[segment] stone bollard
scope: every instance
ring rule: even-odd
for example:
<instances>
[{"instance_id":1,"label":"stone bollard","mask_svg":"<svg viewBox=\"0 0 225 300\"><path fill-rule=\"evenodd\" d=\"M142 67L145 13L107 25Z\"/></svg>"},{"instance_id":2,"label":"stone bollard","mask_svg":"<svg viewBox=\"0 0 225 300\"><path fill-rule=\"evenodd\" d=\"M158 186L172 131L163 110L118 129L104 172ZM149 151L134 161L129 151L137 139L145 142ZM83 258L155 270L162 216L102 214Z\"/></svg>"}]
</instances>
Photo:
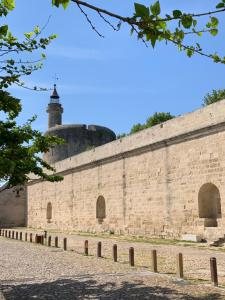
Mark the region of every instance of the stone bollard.
<instances>
[{"instance_id":1,"label":"stone bollard","mask_svg":"<svg viewBox=\"0 0 225 300\"><path fill-rule=\"evenodd\" d=\"M16 240L18 240L18 232L16 232Z\"/></svg>"},{"instance_id":2,"label":"stone bollard","mask_svg":"<svg viewBox=\"0 0 225 300\"><path fill-rule=\"evenodd\" d=\"M12 239L14 239L15 232L13 230L12 233Z\"/></svg>"},{"instance_id":3,"label":"stone bollard","mask_svg":"<svg viewBox=\"0 0 225 300\"><path fill-rule=\"evenodd\" d=\"M22 241L22 232L20 232L20 241Z\"/></svg>"},{"instance_id":4,"label":"stone bollard","mask_svg":"<svg viewBox=\"0 0 225 300\"><path fill-rule=\"evenodd\" d=\"M113 258L114 262L117 262L117 246L115 243L113 246Z\"/></svg>"},{"instance_id":5,"label":"stone bollard","mask_svg":"<svg viewBox=\"0 0 225 300\"><path fill-rule=\"evenodd\" d=\"M55 240L55 247L58 248L58 237L56 235Z\"/></svg>"},{"instance_id":6,"label":"stone bollard","mask_svg":"<svg viewBox=\"0 0 225 300\"><path fill-rule=\"evenodd\" d=\"M129 249L129 260L130 266L132 266L133 268L134 264L134 249L135 248L131 247Z\"/></svg>"},{"instance_id":7,"label":"stone bollard","mask_svg":"<svg viewBox=\"0 0 225 300\"><path fill-rule=\"evenodd\" d=\"M27 237L28 235L26 231L25 236L25 241L27 241Z\"/></svg>"},{"instance_id":8,"label":"stone bollard","mask_svg":"<svg viewBox=\"0 0 225 300\"><path fill-rule=\"evenodd\" d=\"M151 253L152 268L152 271L156 273L158 272L157 267L157 251L156 250L152 250Z\"/></svg>"},{"instance_id":9,"label":"stone bollard","mask_svg":"<svg viewBox=\"0 0 225 300\"><path fill-rule=\"evenodd\" d=\"M218 286L218 281L217 266L216 258L215 257L211 257L213 258L210 258L210 268L211 276L211 280L214 286Z\"/></svg>"},{"instance_id":10,"label":"stone bollard","mask_svg":"<svg viewBox=\"0 0 225 300\"><path fill-rule=\"evenodd\" d=\"M30 233L30 241L32 244L32 233Z\"/></svg>"},{"instance_id":11,"label":"stone bollard","mask_svg":"<svg viewBox=\"0 0 225 300\"><path fill-rule=\"evenodd\" d=\"M184 277L183 270L183 257L182 253L179 253L177 256L177 276L178 278L182 278Z\"/></svg>"},{"instance_id":12,"label":"stone bollard","mask_svg":"<svg viewBox=\"0 0 225 300\"><path fill-rule=\"evenodd\" d=\"M49 236L48 239L48 247L51 247L51 236Z\"/></svg>"},{"instance_id":13,"label":"stone bollard","mask_svg":"<svg viewBox=\"0 0 225 300\"><path fill-rule=\"evenodd\" d=\"M100 258L102 257L102 252L101 254L102 250L101 252L102 247L102 243L100 242L98 242L97 247L97 257Z\"/></svg>"},{"instance_id":14,"label":"stone bollard","mask_svg":"<svg viewBox=\"0 0 225 300\"><path fill-rule=\"evenodd\" d=\"M84 245L84 253L87 257L88 255L88 240L85 240Z\"/></svg>"},{"instance_id":15,"label":"stone bollard","mask_svg":"<svg viewBox=\"0 0 225 300\"><path fill-rule=\"evenodd\" d=\"M11 231L9 231L9 238L11 238Z\"/></svg>"},{"instance_id":16,"label":"stone bollard","mask_svg":"<svg viewBox=\"0 0 225 300\"><path fill-rule=\"evenodd\" d=\"M64 251L67 251L67 238L64 238L63 241L63 247Z\"/></svg>"}]
</instances>

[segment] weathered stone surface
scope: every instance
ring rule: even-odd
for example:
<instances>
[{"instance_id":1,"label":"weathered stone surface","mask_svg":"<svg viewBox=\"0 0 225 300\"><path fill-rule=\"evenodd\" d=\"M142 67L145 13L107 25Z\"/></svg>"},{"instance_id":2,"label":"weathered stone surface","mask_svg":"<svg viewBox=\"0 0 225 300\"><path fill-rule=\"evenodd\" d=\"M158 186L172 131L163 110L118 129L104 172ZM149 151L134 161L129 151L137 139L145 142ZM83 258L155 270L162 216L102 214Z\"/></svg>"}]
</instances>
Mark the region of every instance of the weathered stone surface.
<instances>
[{"instance_id":1,"label":"weathered stone surface","mask_svg":"<svg viewBox=\"0 0 225 300\"><path fill-rule=\"evenodd\" d=\"M0 191L0 227L22 226L26 226L26 216L27 212L26 208L27 198L27 192L25 186L23 189L17 188L9 189L2 191ZM19 191L19 193L16 192Z\"/></svg>"},{"instance_id":2,"label":"weathered stone surface","mask_svg":"<svg viewBox=\"0 0 225 300\"><path fill-rule=\"evenodd\" d=\"M185 234L183 235L182 236L182 240L186 241L199 242L201 241L201 237L197 235L191 234Z\"/></svg>"}]
</instances>

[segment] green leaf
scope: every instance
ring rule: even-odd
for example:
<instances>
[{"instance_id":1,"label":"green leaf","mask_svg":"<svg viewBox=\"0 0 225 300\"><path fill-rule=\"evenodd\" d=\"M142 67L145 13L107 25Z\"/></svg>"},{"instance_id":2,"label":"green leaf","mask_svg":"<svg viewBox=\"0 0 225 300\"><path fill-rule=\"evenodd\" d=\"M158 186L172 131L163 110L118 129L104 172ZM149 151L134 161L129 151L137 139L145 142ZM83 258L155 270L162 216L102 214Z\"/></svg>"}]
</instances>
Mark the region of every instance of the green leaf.
<instances>
[{"instance_id":1,"label":"green leaf","mask_svg":"<svg viewBox=\"0 0 225 300\"><path fill-rule=\"evenodd\" d=\"M193 53L194 54L193 50L189 49L188 48L186 52L188 57L192 57Z\"/></svg>"},{"instance_id":2,"label":"green leaf","mask_svg":"<svg viewBox=\"0 0 225 300\"><path fill-rule=\"evenodd\" d=\"M216 36L218 33L218 29L211 29L210 32L212 36Z\"/></svg>"},{"instance_id":3,"label":"green leaf","mask_svg":"<svg viewBox=\"0 0 225 300\"><path fill-rule=\"evenodd\" d=\"M0 36L6 36L6 35L8 31L8 25L4 25L0 27Z\"/></svg>"},{"instance_id":4,"label":"green leaf","mask_svg":"<svg viewBox=\"0 0 225 300\"><path fill-rule=\"evenodd\" d=\"M174 10L173 13L173 17L176 18L180 18L182 16L182 12L179 10Z\"/></svg>"},{"instance_id":5,"label":"green leaf","mask_svg":"<svg viewBox=\"0 0 225 300\"><path fill-rule=\"evenodd\" d=\"M30 32L28 33L24 33L24 36L29 39L34 35L34 32Z\"/></svg>"},{"instance_id":6,"label":"green leaf","mask_svg":"<svg viewBox=\"0 0 225 300\"><path fill-rule=\"evenodd\" d=\"M35 26L34 31L35 34L39 34L40 33L40 29L39 26Z\"/></svg>"},{"instance_id":7,"label":"green leaf","mask_svg":"<svg viewBox=\"0 0 225 300\"><path fill-rule=\"evenodd\" d=\"M218 26L219 22L219 20L215 17L211 17L211 26L215 28Z\"/></svg>"},{"instance_id":8,"label":"green leaf","mask_svg":"<svg viewBox=\"0 0 225 300\"><path fill-rule=\"evenodd\" d=\"M152 5L150 7L151 12L154 16L158 16L160 14L161 10L159 1L156 2Z\"/></svg>"},{"instance_id":9,"label":"green leaf","mask_svg":"<svg viewBox=\"0 0 225 300\"><path fill-rule=\"evenodd\" d=\"M142 17L149 16L149 8L143 5L138 3L134 3L135 11L136 16L138 17Z\"/></svg>"},{"instance_id":10,"label":"green leaf","mask_svg":"<svg viewBox=\"0 0 225 300\"><path fill-rule=\"evenodd\" d=\"M70 0L52 0L52 5L58 7L61 5L62 5L64 9L66 9L70 2Z\"/></svg>"},{"instance_id":11,"label":"green leaf","mask_svg":"<svg viewBox=\"0 0 225 300\"><path fill-rule=\"evenodd\" d=\"M188 29L192 26L193 20L192 16L190 15L183 15L181 21L182 24L184 28Z\"/></svg>"},{"instance_id":12,"label":"green leaf","mask_svg":"<svg viewBox=\"0 0 225 300\"><path fill-rule=\"evenodd\" d=\"M9 10L13 10L15 7L15 1L13 0L2 0L1 3L1 4Z\"/></svg>"},{"instance_id":13,"label":"green leaf","mask_svg":"<svg viewBox=\"0 0 225 300\"><path fill-rule=\"evenodd\" d=\"M217 9L222 8L224 8L225 6L225 4L224 3L220 3L216 5L216 7Z\"/></svg>"}]
</instances>

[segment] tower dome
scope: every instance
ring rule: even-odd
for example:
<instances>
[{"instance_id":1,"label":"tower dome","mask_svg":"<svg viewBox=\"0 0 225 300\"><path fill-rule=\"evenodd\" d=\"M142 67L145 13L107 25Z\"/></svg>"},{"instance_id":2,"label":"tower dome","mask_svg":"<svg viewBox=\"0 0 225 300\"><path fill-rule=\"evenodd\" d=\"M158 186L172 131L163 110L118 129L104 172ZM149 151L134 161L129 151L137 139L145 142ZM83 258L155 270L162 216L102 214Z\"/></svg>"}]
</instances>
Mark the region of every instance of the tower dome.
<instances>
[{"instance_id":1,"label":"tower dome","mask_svg":"<svg viewBox=\"0 0 225 300\"><path fill-rule=\"evenodd\" d=\"M62 118L63 108L60 103L60 99L55 84L54 87L47 110L48 116L48 129L46 135L56 136L65 140L64 144L58 145L54 147L48 152L44 154L43 159L50 164L54 163L80 153L102 145L110 142L116 139L116 136L114 132L108 128L101 126L96 125L74 124L62 125Z\"/></svg>"}]
</instances>

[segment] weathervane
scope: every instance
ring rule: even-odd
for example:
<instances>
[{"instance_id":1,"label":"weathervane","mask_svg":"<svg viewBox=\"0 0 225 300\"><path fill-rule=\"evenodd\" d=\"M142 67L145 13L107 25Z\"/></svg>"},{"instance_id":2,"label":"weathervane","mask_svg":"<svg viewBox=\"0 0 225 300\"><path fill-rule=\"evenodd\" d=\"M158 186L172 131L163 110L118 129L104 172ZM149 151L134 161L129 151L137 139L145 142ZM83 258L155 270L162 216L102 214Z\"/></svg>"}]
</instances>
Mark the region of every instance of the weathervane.
<instances>
[{"instance_id":1,"label":"weathervane","mask_svg":"<svg viewBox=\"0 0 225 300\"><path fill-rule=\"evenodd\" d=\"M54 81L54 85L56 85L56 83L59 79L56 73L55 74L54 78L53 76Z\"/></svg>"}]
</instances>

